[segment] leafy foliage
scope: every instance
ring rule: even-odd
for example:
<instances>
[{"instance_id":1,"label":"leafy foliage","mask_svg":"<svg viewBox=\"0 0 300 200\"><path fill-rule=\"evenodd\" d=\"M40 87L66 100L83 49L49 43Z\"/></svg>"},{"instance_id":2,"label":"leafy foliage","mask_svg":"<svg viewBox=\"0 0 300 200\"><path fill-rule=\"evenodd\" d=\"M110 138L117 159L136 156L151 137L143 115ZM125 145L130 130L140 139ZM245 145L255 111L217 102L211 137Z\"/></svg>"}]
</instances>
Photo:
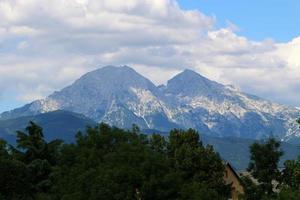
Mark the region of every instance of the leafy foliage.
<instances>
[{"instance_id":1,"label":"leafy foliage","mask_svg":"<svg viewBox=\"0 0 300 200\"><path fill-rule=\"evenodd\" d=\"M152 199L158 200L163 199L194 200L211 199L228 199L231 185L226 185L223 179L224 167L219 155L215 152L212 146L204 146L197 132L191 129L185 131L173 129L167 138L156 133L150 136L141 134L138 126L133 126L131 130L125 130L99 123L95 128L89 127L84 134L80 132L76 135L76 142L72 144L64 144L59 140L45 141L43 131L37 124L30 122L25 132L17 131L17 147L10 146L4 141L0 139L0 200L20 199L29 200L35 199L48 200L115 199L139 199L143 200ZM295 200L300 198L300 158L286 161L284 170L279 171L278 162L283 153L279 142L272 138L262 143L255 143L250 146L251 159L248 169L251 176L245 176L241 178L244 185L245 194L243 199L266 199ZM276 192L273 186L277 185Z\"/></svg>"},{"instance_id":2,"label":"leafy foliage","mask_svg":"<svg viewBox=\"0 0 300 200\"><path fill-rule=\"evenodd\" d=\"M187 195L196 195L195 193L199 193L198 189L202 188L206 195L210 194L225 199L229 191L222 179L223 175L223 165L218 155L211 150L213 149L203 147L199 141L199 135L195 131L189 130L187 132L175 130L171 132L170 137L168 141L160 135L154 135L150 138L139 133L137 129L126 131L119 129L110 127L104 124L100 124L97 128L89 128L86 135L78 134L76 144L72 145L66 145L63 150L63 154L61 164L56 172L57 180L57 185L54 189L57 198L61 197L64 199L97 199L101 198L108 199L190 199ZM225 185L219 189L216 184ZM211 161L211 165L207 165L208 159ZM189 190L194 191L194 193L187 192Z\"/></svg>"},{"instance_id":3,"label":"leafy foliage","mask_svg":"<svg viewBox=\"0 0 300 200\"><path fill-rule=\"evenodd\" d=\"M263 142L257 142L250 145L250 152L251 156L249 165L247 170L250 173L241 177L244 187L245 193L244 198L249 200L260 199L274 199L278 197L277 193L279 188L280 182L282 178L280 170L278 168L278 163L283 153L280 147L281 143L274 138L270 138Z\"/></svg>"},{"instance_id":4,"label":"leafy foliage","mask_svg":"<svg viewBox=\"0 0 300 200\"><path fill-rule=\"evenodd\" d=\"M48 143L44 140L43 135L42 128L31 121L26 129L26 133L21 131L17 132L17 147L10 146L9 149L4 142L0 142L0 174L1 178L0 185L0 193L4 199L36 199L44 193L49 192L52 185L51 179L52 169L57 163L59 147L62 141L56 140Z\"/></svg>"},{"instance_id":5,"label":"leafy foliage","mask_svg":"<svg viewBox=\"0 0 300 200\"><path fill-rule=\"evenodd\" d=\"M191 129L186 131L178 130L173 130L168 138L155 134L150 137L140 133L138 127L134 126L131 130L123 130L103 124L87 129L86 134L78 133L74 144L63 144L58 139L47 143L44 139L42 128L31 121L25 132L18 132L17 147L8 147L4 141L0 141L0 199L76 199L159 199L227 199L229 194L230 186L225 184L223 180L224 167L218 154L216 154L211 146L204 147L199 140L199 134Z\"/></svg>"},{"instance_id":6,"label":"leafy foliage","mask_svg":"<svg viewBox=\"0 0 300 200\"><path fill-rule=\"evenodd\" d=\"M300 190L296 190L289 188L282 188L282 189L278 195L277 199L280 200L299 200L300 198Z\"/></svg>"},{"instance_id":7,"label":"leafy foliage","mask_svg":"<svg viewBox=\"0 0 300 200\"><path fill-rule=\"evenodd\" d=\"M284 163L285 167L283 171L282 182L284 185L289 187L290 188L300 190L300 157L296 160L289 160Z\"/></svg>"}]
</instances>

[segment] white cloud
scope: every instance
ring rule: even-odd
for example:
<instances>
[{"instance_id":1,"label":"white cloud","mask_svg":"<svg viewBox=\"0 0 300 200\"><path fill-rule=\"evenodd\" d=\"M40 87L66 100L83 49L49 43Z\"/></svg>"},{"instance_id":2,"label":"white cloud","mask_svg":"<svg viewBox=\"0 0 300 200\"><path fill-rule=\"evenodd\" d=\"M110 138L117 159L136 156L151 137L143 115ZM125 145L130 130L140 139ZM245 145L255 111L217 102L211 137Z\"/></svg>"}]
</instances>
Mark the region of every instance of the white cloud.
<instances>
[{"instance_id":1,"label":"white cloud","mask_svg":"<svg viewBox=\"0 0 300 200\"><path fill-rule=\"evenodd\" d=\"M159 84L163 82L184 68L191 68L215 80L236 85L246 91L279 101L296 105L300 100L300 58L296 52L300 52L300 38L296 38L288 43L276 43L271 40L259 41L252 41L235 33L238 28L232 22L228 22L228 26L218 30L214 27L215 17L207 16L196 10L182 10L175 0L129 0L125 1L113 0L25 0L0 0L0 90L16 94L7 96L18 101L27 102L46 95L69 84L85 72L108 64L125 65L131 65L139 72ZM2 95L2 99L7 101L6 97Z\"/></svg>"}]
</instances>

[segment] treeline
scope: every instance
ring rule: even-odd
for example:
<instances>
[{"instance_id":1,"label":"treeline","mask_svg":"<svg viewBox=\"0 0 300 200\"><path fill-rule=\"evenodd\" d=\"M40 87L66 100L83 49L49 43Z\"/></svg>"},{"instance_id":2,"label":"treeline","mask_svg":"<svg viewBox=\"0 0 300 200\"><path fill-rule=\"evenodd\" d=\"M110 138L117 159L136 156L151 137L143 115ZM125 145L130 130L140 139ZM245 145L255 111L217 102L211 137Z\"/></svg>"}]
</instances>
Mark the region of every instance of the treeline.
<instances>
[{"instance_id":1,"label":"treeline","mask_svg":"<svg viewBox=\"0 0 300 200\"><path fill-rule=\"evenodd\" d=\"M130 130L124 130L102 124L94 128L88 128L85 134L77 133L75 144L65 144L58 140L46 142L43 137L42 128L31 122L25 132L17 132L17 147L8 146L3 140L0 146L0 198L8 200L17 199L43 199L84 200L89 199L120 200L147 199L151 200L158 199L228 199L230 188L223 180L224 166L218 154L214 152L211 146L204 147L199 140L199 136L197 132L191 129L186 131L172 130L168 139L158 135L147 136L140 133L138 128L134 127Z\"/></svg>"},{"instance_id":2,"label":"treeline","mask_svg":"<svg viewBox=\"0 0 300 200\"><path fill-rule=\"evenodd\" d=\"M155 134L148 136L140 133L139 129L135 126L130 130L124 130L102 124L92 128L87 128L86 133L78 133L74 144L66 144L59 140L47 142L44 138L42 128L31 121L25 132L17 131L17 146L10 146L4 141L0 140L0 200L25 199L56 200L135 200L195 200L226 199L230 198L231 185L226 185L223 178L224 174L224 164L218 154L214 151L212 146L204 146L195 130L171 130L168 138ZM251 155L251 161L249 165L249 175L241 178L246 193L240 198L247 199L300 199L300 159L286 162L284 171L278 170L278 162L283 153L280 149L280 143L272 138L262 143L255 143L250 147Z\"/></svg>"},{"instance_id":3,"label":"treeline","mask_svg":"<svg viewBox=\"0 0 300 200\"><path fill-rule=\"evenodd\" d=\"M258 143L259 142L255 143L250 146L250 161L249 166L247 170L248 174L241 177L245 190L245 194L242 199L254 200L259 199L267 200L271 199L290 200L300 200L300 157L296 160L287 160L284 164L284 168L280 169L278 167L278 163L281 157L284 153L280 147L280 142L274 139L275 138L271 138L266 141Z\"/></svg>"}]
</instances>

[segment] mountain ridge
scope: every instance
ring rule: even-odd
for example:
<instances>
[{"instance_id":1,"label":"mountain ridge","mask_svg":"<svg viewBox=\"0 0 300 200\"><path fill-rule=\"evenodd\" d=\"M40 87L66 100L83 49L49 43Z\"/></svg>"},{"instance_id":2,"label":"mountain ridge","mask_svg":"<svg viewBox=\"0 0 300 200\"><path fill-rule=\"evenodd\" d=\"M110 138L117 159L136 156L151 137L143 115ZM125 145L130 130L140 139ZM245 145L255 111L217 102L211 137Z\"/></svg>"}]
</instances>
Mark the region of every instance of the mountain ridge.
<instances>
[{"instance_id":1,"label":"mountain ridge","mask_svg":"<svg viewBox=\"0 0 300 200\"><path fill-rule=\"evenodd\" d=\"M20 108L0 114L0 120L9 119L22 116L35 115L41 113L45 113L57 110L64 110L82 114L97 122L103 122L123 128L131 127L133 123L138 125L143 129L156 129L162 131L168 131L173 128L193 128L203 133L214 136L223 137L233 136L244 138L259 139L274 136L282 140L287 140L300 136L296 120L300 115L299 109L274 103L253 95L247 94L228 86L210 80L191 70L185 70L172 78L163 86L155 86L150 80L139 74L133 69L127 66L118 67L112 66L107 66L88 73L82 76L72 84L59 91L55 92L44 99L35 101Z\"/></svg>"},{"instance_id":2,"label":"mountain ridge","mask_svg":"<svg viewBox=\"0 0 300 200\"><path fill-rule=\"evenodd\" d=\"M88 126L95 127L97 123L80 114L60 110L32 116L21 117L14 119L0 121L0 139L4 139L11 145L16 145L16 131L25 131L29 121L32 121L42 127L44 136L47 141L51 141L55 139L63 140L66 143L73 143L76 139L76 133L79 131L84 134ZM215 151L219 153L222 159L230 162L237 170L245 170L248 165L250 157L249 146L255 142L261 142L256 140L232 137L215 137L203 134L200 133L200 139L204 145L213 145ZM279 166L283 166L284 161L292 159L296 159L300 152L300 150L297 145L283 142L281 144L282 149L285 153L280 161ZM169 133L153 130L142 129L141 133L149 135L154 133L163 135L164 137L168 137Z\"/></svg>"},{"instance_id":3,"label":"mountain ridge","mask_svg":"<svg viewBox=\"0 0 300 200\"><path fill-rule=\"evenodd\" d=\"M49 112L41 114L30 116L24 116L12 119L0 120L0 138L6 140L10 144L16 144L16 131L25 131L25 130L30 120L36 123L42 127L44 131L45 140L50 141L56 139L60 139L66 142L75 142L75 134L79 131L85 131L86 126L96 126L97 123L88 118L83 115L76 113L60 110L56 110L58 111Z\"/></svg>"}]
</instances>

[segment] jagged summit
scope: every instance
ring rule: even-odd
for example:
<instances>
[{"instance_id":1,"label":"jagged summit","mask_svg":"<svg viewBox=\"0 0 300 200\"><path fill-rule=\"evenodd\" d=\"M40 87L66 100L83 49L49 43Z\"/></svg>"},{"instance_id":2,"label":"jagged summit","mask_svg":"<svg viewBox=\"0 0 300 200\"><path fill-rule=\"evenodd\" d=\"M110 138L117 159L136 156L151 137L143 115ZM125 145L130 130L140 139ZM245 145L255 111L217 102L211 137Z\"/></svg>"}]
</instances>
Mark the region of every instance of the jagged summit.
<instances>
[{"instance_id":1,"label":"jagged summit","mask_svg":"<svg viewBox=\"0 0 300 200\"><path fill-rule=\"evenodd\" d=\"M300 116L299 109L273 103L262 99L255 96L246 94L229 86L225 86L214 81L212 81L191 70L185 70L168 81L166 86L156 86L149 80L138 73L133 69L127 66L118 67L114 66L107 66L88 73L81 77L71 85L55 93L44 99L36 101L11 111L5 112L0 115L0 120L9 119L49 112L59 110L69 111L82 114L98 122L105 122L123 128L129 128L133 124L137 124L143 129L156 129L162 131L167 131L173 128L194 128L203 133L221 137L226 136L233 136L258 139L268 137L271 133L277 137L284 140L300 137L298 126L295 122Z\"/></svg>"}]
</instances>

